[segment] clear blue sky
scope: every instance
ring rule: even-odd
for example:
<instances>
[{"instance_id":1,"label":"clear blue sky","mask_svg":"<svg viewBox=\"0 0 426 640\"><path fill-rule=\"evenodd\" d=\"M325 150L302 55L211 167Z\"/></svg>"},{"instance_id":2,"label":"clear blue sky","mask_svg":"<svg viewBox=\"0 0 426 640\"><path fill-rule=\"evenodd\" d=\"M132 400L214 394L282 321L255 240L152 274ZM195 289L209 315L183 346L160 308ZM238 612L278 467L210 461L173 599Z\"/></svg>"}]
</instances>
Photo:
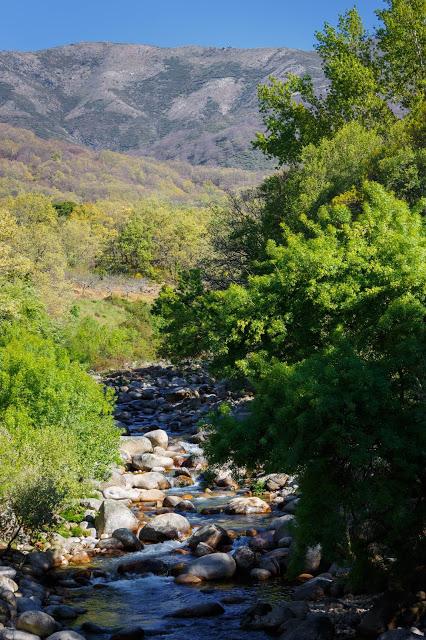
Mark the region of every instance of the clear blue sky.
<instances>
[{"instance_id":1,"label":"clear blue sky","mask_svg":"<svg viewBox=\"0 0 426 640\"><path fill-rule=\"evenodd\" d=\"M337 14L354 5L354 0L0 0L0 49L32 50L81 41L108 41L153 44L161 46L175 46L189 44L242 47L283 46L308 49L312 48L314 31L322 26L324 20L334 23ZM360 0L356 4L366 23L370 28L375 22L374 9L383 6L383 0Z\"/></svg>"}]
</instances>

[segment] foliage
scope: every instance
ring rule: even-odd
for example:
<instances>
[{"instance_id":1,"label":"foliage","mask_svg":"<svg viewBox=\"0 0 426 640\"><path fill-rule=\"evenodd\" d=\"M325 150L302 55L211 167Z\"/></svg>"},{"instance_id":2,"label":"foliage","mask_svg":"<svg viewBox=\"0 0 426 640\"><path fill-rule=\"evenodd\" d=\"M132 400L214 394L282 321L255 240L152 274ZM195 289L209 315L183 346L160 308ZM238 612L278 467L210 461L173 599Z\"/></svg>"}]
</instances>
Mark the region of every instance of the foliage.
<instances>
[{"instance_id":1,"label":"foliage","mask_svg":"<svg viewBox=\"0 0 426 640\"><path fill-rule=\"evenodd\" d=\"M56 484L52 478L43 476L23 483L14 487L13 492L1 506L2 513L0 517L0 536L4 539L8 539L8 550L14 541L19 539L23 536L33 539L40 533L52 531L58 522L57 513L63 503L65 493Z\"/></svg>"},{"instance_id":2,"label":"foliage","mask_svg":"<svg viewBox=\"0 0 426 640\"><path fill-rule=\"evenodd\" d=\"M324 138L332 137L346 122L357 121L369 130L379 131L385 136L395 119L394 110L400 105L413 110L425 99L426 28L424 19L425 11L425 0L387 0L388 8L376 13L383 23L372 37L367 34L356 9L352 9L339 17L337 29L326 22L322 32L316 33L317 43L316 48L321 60L323 71L328 83L322 96L315 93L312 79L308 76L299 77L291 73L284 83L272 77L269 83L259 87L260 110L263 116L266 132L258 134L253 145L277 160L279 164L298 163L304 148L311 143L316 145Z\"/></svg>"}]
</instances>

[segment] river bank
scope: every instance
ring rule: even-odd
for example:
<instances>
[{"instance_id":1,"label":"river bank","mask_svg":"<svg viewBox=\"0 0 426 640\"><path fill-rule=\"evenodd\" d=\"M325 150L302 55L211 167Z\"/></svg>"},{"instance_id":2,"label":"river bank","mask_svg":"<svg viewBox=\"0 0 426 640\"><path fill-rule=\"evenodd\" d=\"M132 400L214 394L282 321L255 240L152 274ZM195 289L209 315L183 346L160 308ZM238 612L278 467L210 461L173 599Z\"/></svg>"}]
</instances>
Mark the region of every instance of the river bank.
<instances>
[{"instance_id":1,"label":"river bank","mask_svg":"<svg viewBox=\"0 0 426 640\"><path fill-rule=\"evenodd\" d=\"M35 640L48 637L57 640L99 639L134 640L145 635L178 640L191 636L198 639L220 638L259 640L273 634L288 640L376 637L398 640L423 633L425 594L396 594L354 595L347 588L345 569L324 558L316 547L307 554L304 569L295 582L286 581L286 572L292 553L292 524L298 500L297 480L284 473L249 478L241 471L237 479L225 468L208 473L202 447L204 436L200 421L223 400L230 401L236 413L245 413L250 397L232 392L224 382L214 382L201 368L189 367L178 371L167 366L154 366L110 375L103 381L117 391L116 421L126 432L121 441L122 463L105 483L99 483L93 496L81 501L85 518L76 523L87 535L67 538L55 535L46 552L16 553L0 566L0 598L4 640Z\"/></svg>"}]
</instances>

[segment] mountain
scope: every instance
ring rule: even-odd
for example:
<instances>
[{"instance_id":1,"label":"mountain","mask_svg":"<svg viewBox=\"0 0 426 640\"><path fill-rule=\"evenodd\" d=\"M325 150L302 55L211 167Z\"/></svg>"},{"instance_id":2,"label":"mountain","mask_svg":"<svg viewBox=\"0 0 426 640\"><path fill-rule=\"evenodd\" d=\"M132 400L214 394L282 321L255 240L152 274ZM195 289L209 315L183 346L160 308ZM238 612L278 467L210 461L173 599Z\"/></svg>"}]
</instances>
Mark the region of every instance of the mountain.
<instances>
[{"instance_id":1,"label":"mountain","mask_svg":"<svg viewBox=\"0 0 426 640\"><path fill-rule=\"evenodd\" d=\"M135 157L106 150L96 151L64 141L41 139L28 130L0 124L0 198L27 192L45 193L59 200L68 199L84 202L102 200L129 202L153 196L177 203L201 206L224 200L226 192L257 184L262 178L262 173L235 168L199 167L180 161L163 162L152 158Z\"/></svg>"},{"instance_id":2,"label":"mountain","mask_svg":"<svg viewBox=\"0 0 426 640\"><path fill-rule=\"evenodd\" d=\"M314 53L284 48L244 49L191 46L173 48L100 42L69 45L33 52L0 52L0 122L28 129L44 138L58 138L97 149L106 149L138 155L149 155L161 160L184 160L196 165L213 165L256 169L271 166L261 154L252 150L250 142L261 124L258 112L257 85L272 75L284 79L289 72L312 75L318 90L324 83L318 56Z\"/></svg>"}]
</instances>

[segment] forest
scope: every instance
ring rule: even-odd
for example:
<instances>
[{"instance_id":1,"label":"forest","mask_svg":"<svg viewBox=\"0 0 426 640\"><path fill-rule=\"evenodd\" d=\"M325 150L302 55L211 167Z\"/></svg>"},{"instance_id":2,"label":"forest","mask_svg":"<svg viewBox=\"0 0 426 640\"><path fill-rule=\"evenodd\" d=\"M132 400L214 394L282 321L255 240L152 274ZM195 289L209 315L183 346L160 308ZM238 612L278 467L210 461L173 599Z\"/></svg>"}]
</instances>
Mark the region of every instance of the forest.
<instances>
[{"instance_id":1,"label":"forest","mask_svg":"<svg viewBox=\"0 0 426 640\"><path fill-rule=\"evenodd\" d=\"M271 474L284 472L297 476L300 493L294 533L296 548L287 576L300 575L307 549L320 544L324 555L350 569L353 588L382 591L392 585L411 590L425 563L426 419L425 404L426 322L426 40L424 0L389 0L378 13L379 27L368 34L355 8L316 34L316 47L328 85L319 96L309 76L290 75L285 81L275 78L258 87L259 107L265 127L252 144L277 166L267 177L230 169L193 168L177 164L170 174L159 163L107 152L81 151L65 143L39 140L34 134L1 125L0 168L0 535L10 545L25 531L31 539L58 528L58 519L119 463L120 431L114 423L114 394L97 383L97 374L164 359L178 366L201 361L218 380L226 379L233 390L251 391L250 414L238 420L227 401L203 419L208 464Z\"/></svg>"}]
</instances>

